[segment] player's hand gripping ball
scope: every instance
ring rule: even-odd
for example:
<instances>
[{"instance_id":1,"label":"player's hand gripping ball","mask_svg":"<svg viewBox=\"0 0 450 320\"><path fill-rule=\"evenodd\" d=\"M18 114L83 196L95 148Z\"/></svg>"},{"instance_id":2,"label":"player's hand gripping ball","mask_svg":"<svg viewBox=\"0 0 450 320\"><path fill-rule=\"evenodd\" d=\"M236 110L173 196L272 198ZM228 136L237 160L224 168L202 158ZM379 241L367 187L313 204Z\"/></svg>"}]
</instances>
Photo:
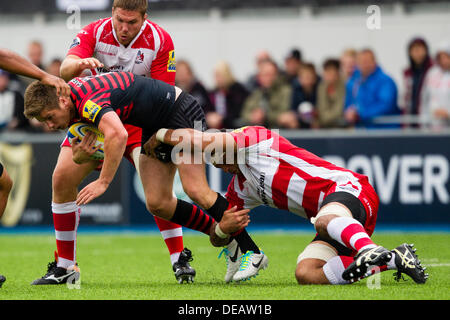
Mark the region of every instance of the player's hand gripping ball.
<instances>
[{"instance_id":1,"label":"player's hand gripping ball","mask_svg":"<svg viewBox=\"0 0 450 320\"><path fill-rule=\"evenodd\" d=\"M72 124L68 130L67 135L70 144L73 145L72 141L77 137L80 142L86 136L87 132L93 132L96 136L95 147L98 148L90 157L95 160L100 160L104 159L104 152L103 148L104 142L104 136L102 132L98 128L93 125L79 122L79 123Z\"/></svg>"}]
</instances>

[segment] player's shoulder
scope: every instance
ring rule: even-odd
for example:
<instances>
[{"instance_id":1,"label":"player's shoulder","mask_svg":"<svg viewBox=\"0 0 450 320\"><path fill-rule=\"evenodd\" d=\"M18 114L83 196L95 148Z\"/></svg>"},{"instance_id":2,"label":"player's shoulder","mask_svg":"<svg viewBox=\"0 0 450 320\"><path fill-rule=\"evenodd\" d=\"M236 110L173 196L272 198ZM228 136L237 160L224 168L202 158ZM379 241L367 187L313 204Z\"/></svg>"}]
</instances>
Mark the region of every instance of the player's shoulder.
<instances>
[{"instance_id":1,"label":"player's shoulder","mask_svg":"<svg viewBox=\"0 0 450 320\"><path fill-rule=\"evenodd\" d=\"M102 18L92 22L83 27L80 31L79 34L94 33L101 27L103 27L107 25L110 25L112 30L112 22L111 24L112 18L110 17L108 18Z\"/></svg>"},{"instance_id":2,"label":"player's shoulder","mask_svg":"<svg viewBox=\"0 0 450 320\"><path fill-rule=\"evenodd\" d=\"M152 50L156 47L164 48L169 47L173 48L173 42L169 33L162 27L156 23L151 21L147 19L144 23L144 29L140 38L140 44L144 43L151 47Z\"/></svg>"},{"instance_id":3,"label":"player's shoulder","mask_svg":"<svg viewBox=\"0 0 450 320\"><path fill-rule=\"evenodd\" d=\"M93 94L94 94L98 93L96 91L92 89L93 87L92 82L91 80L95 77L93 76L88 76L86 77L76 77L67 82L69 83L68 84L71 89L71 91L73 98L75 98L76 102L76 106L79 106L85 101Z\"/></svg>"},{"instance_id":4,"label":"player's shoulder","mask_svg":"<svg viewBox=\"0 0 450 320\"><path fill-rule=\"evenodd\" d=\"M147 26L151 28L152 27L159 33L163 34L167 34L168 36L168 32L162 27L158 24L148 19L146 19L145 24L146 22Z\"/></svg>"},{"instance_id":5,"label":"player's shoulder","mask_svg":"<svg viewBox=\"0 0 450 320\"><path fill-rule=\"evenodd\" d=\"M76 38L79 42L83 42L92 44L98 42L104 42L108 44L116 44L113 33L112 18L103 18L90 23L82 28L78 33Z\"/></svg>"}]
</instances>

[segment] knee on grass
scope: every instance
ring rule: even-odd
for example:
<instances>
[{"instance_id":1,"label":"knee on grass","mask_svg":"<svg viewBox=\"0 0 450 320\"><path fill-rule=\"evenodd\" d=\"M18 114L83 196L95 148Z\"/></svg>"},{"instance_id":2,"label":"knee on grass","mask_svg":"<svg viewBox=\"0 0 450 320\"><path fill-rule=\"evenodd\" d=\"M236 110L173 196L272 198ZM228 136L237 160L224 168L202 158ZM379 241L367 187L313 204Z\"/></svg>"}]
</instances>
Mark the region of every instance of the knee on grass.
<instances>
[{"instance_id":1,"label":"knee on grass","mask_svg":"<svg viewBox=\"0 0 450 320\"><path fill-rule=\"evenodd\" d=\"M297 267L295 271L295 277L298 283L298 284L303 285L318 284L322 284L326 283L325 279L323 277L322 267L319 267L314 265L302 264L300 263Z\"/></svg>"}]
</instances>

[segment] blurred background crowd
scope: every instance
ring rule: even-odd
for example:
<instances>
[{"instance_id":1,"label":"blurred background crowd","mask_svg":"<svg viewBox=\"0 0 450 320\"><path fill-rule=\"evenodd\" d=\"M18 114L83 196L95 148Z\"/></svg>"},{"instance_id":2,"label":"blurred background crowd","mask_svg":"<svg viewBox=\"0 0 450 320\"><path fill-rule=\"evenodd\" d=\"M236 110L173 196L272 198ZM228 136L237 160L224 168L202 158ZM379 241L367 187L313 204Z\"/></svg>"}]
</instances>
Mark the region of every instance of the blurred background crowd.
<instances>
[{"instance_id":1,"label":"blurred background crowd","mask_svg":"<svg viewBox=\"0 0 450 320\"><path fill-rule=\"evenodd\" d=\"M295 48L289 51L282 63L275 62L268 51L260 51L255 58L255 71L244 84L236 81L230 63L221 60L214 67L215 86L210 90L197 80L189 62L182 60L177 63L177 85L194 95L204 108L208 126L212 128L234 128L245 125L262 125L272 128L298 129L345 128L351 127L374 128L399 128L421 127L436 130L450 127L450 43L442 42L435 48L436 54L432 57L427 40L420 38L413 38L406 49L405 59L408 59L408 66L403 72L403 83L396 83L370 48L356 49L350 48L335 56L327 59L319 66L302 59L302 50ZM400 85L404 94L398 95Z\"/></svg>"},{"instance_id":2,"label":"blurred background crowd","mask_svg":"<svg viewBox=\"0 0 450 320\"><path fill-rule=\"evenodd\" d=\"M302 59L302 48L294 48L288 51L283 61L277 62L267 50L261 50L255 57L254 74L250 74L246 82L238 82L233 74L232 62L220 61L212 68L214 83L208 86L197 79L195 71L187 60L179 59L177 63L176 85L196 97L204 109L209 128L235 128L246 125L261 125L273 128L295 129L350 128L426 128L436 130L450 128L450 42L444 41L434 45L433 54L425 38L412 38L405 51L406 67L403 71L403 83L396 83L390 75L390 70L383 69L383 62L378 60L375 52L370 48L357 49L351 48L325 60L320 66ZM0 130L25 130L31 132L47 132L46 128L37 122L29 122L23 115L23 92L32 79L13 75L0 69ZM63 57L54 57L48 65L43 64L45 49L40 41L32 41L28 46L28 60L51 74L58 76Z\"/></svg>"}]
</instances>

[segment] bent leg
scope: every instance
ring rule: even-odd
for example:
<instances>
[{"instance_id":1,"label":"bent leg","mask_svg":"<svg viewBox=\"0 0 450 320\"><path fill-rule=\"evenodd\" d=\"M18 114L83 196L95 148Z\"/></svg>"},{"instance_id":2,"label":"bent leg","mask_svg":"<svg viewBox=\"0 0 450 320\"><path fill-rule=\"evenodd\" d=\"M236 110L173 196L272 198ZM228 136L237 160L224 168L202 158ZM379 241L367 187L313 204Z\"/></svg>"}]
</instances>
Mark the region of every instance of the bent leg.
<instances>
[{"instance_id":1,"label":"bent leg","mask_svg":"<svg viewBox=\"0 0 450 320\"><path fill-rule=\"evenodd\" d=\"M299 256L297 260L297 266L295 272L296 281L300 284L330 284L330 282L324 273L323 268L327 261L337 256L337 251L328 243L321 241L314 241L309 244Z\"/></svg>"},{"instance_id":2,"label":"bent leg","mask_svg":"<svg viewBox=\"0 0 450 320\"><path fill-rule=\"evenodd\" d=\"M154 215L170 221L175 211L177 200L173 195L173 181L176 169L174 165L170 163L164 163L158 160L141 154L139 158L139 173L143 187L146 200L147 209Z\"/></svg>"},{"instance_id":3,"label":"bent leg","mask_svg":"<svg viewBox=\"0 0 450 320\"><path fill-rule=\"evenodd\" d=\"M210 188L206 177L205 164L179 164L177 166L184 191L194 202L198 204L203 208L207 210L211 208L216 201L217 197L217 193Z\"/></svg>"},{"instance_id":4,"label":"bent leg","mask_svg":"<svg viewBox=\"0 0 450 320\"><path fill-rule=\"evenodd\" d=\"M326 204L322 206L315 218L314 225L318 233L321 237L335 240L353 251L358 252L368 249L378 247L371 239L364 226L366 219L366 212L359 199L352 195L347 193L342 192L329 195L324 201ZM327 198L332 200L326 203Z\"/></svg>"},{"instance_id":5,"label":"bent leg","mask_svg":"<svg viewBox=\"0 0 450 320\"><path fill-rule=\"evenodd\" d=\"M89 173L93 171L98 165L98 161L93 161L79 165L72 161L72 149L69 147L62 147L52 176L52 200L56 203L62 203L74 201L76 200L79 185Z\"/></svg>"},{"instance_id":6,"label":"bent leg","mask_svg":"<svg viewBox=\"0 0 450 320\"><path fill-rule=\"evenodd\" d=\"M209 215L219 222L222 220L223 212L228 208L228 201L222 196L210 188L206 177L205 164L179 164L178 168L184 191L194 202L199 204L203 208L205 208ZM232 235L237 241L242 252L252 251L255 253L260 254L259 248L245 229L243 229Z\"/></svg>"},{"instance_id":7,"label":"bent leg","mask_svg":"<svg viewBox=\"0 0 450 320\"><path fill-rule=\"evenodd\" d=\"M144 190L148 210L154 214L162 218L178 224L204 233L209 235L210 227L215 220L204 213L201 209L194 205L173 196L172 186L176 167L170 163L163 163L156 159L140 154L140 175Z\"/></svg>"},{"instance_id":8,"label":"bent leg","mask_svg":"<svg viewBox=\"0 0 450 320\"><path fill-rule=\"evenodd\" d=\"M314 222L315 227L320 237L326 241L330 239L338 243L338 245L343 247L350 251L347 256L355 256L355 259L346 268L342 275L342 279L356 281L370 275L372 269L376 268L383 271L390 267L395 267L395 262L394 255L387 249L374 243L371 238L369 229L366 228L366 221L367 217L365 209L359 199L348 193L344 192L332 193L324 200L324 204L318 213Z\"/></svg>"},{"instance_id":9,"label":"bent leg","mask_svg":"<svg viewBox=\"0 0 450 320\"><path fill-rule=\"evenodd\" d=\"M179 225L154 215L153 216L162 236L167 247L170 255L171 265L178 261L180 254L184 248L182 227ZM140 174L139 167L141 146L136 146L131 152L130 156L127 157L130 161L135 167L139 176Z\"/></svg>"}]
</instances>

